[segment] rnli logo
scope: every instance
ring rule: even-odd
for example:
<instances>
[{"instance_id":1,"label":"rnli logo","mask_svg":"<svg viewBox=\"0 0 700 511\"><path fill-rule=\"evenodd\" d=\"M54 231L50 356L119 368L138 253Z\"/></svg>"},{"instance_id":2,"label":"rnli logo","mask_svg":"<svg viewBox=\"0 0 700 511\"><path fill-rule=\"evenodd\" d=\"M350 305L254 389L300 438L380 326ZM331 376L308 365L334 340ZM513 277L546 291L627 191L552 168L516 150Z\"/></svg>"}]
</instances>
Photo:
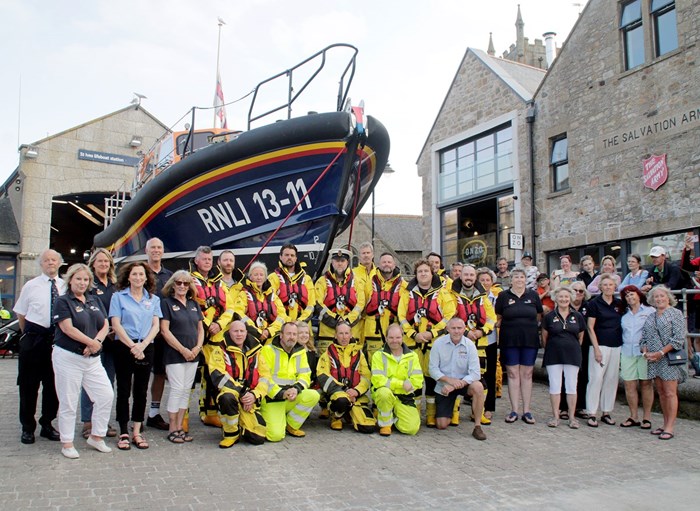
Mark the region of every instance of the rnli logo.
<instances>
[{"instance_id":1,"label":"rnli logo","mask_svg":"<svg viewBox=\"0 0 700 511\"><path fill-rule=\"evenodd\" d=\"M655 191L663 185L668 180L668 168L666 162L666 154L659 155L661 156L652 155L647 159L643 159L643 176L644 186Z\"/></svg>"}]
</instances>

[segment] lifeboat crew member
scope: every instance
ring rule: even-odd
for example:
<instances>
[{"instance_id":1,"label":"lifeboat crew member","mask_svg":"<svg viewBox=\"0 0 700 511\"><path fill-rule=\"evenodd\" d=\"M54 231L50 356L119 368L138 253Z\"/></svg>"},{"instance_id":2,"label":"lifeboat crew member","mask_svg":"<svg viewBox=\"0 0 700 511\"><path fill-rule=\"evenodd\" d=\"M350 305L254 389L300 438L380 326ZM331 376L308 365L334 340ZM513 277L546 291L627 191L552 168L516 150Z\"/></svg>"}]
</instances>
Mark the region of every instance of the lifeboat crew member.
<instances>
[{"instance_id":1,"label":"lifeboat crew member","mask_svg":"<svg viewBox=\"0 0 700 511\"><path fill-rule=\"evenodd\" d=\"M204 349L207 353L208 367L211 380L219 392L217 402L222 423L223 437L219 444L220 448L230 448L242 438L255 445L263 444L266 436L266 426L260 411L260 406L268 391L270 374L264 358L260 356L262 345L247 334L246 325L238 320L232 322L220 343L207 345Z\"/></svg>"},{"instance_id":2,"label":"lifeboat crew member","mask_svg":"<svg viewBox=\"0 0 700 511\"><path fill-rule=\"evenodd\" d=\"M391 435L393 425L402 433L409 435L415 435L420 427L420 415L415 403L414 395L416 390L423 389L424 378L419 359L415 352L409 349L403 341L403 332L399 324L393 323L388 328L386 335L386 344L383 349L375 353L371 364L372 370L371 382L372 386L372 398L378 410L378 422L380 435L385 436Z\"/></svg>"},{"instance_id":3,"label":"lifeboat crew member","mask_svg":"<svg viewBox=\"0 0 700 511\"><path fill-rule=\"evenodd\" d=\"M319 384L326 397L331 415L330 428L336 430L343 430L343 419L352 424L356 431L364 433L372 433L376 431L376 421L369 405L368 390L369 392L371 374L361 346L352 338L351 326L344 322L340 322L336 327L335 340L320 357L317 368Z\"/></svg>"},{"instance_id":4,"label":"lifeboat crew member","mask_svg":"<svg viewBox=\"0 0 700 511\"><path fill-rule=\"evenodd\" d=\"M440 279L443 285L449 290L452 284L452 280L446 272L441 255L435 252L428 253L427 259L429 263L434 274L436 274Z\"/></svg>"},{"instance_id":5,"label":"lifeboat crew member","mask_svg":"<svg viewBox=\"0 0 700 511\"><path fill-rule=\"evenodd\" d=\"M297 322L301 321L309 323L309 332L311 332L310 325L310 319L313 314L316 303L315 287L312 278L306 272L303 264L298 262L298 252L296 246L292 244L284 244L280 250L278 268L267 277L272 288L279 298L284 308L287 317L290 322Z\"/></svg>"},{"instance_id":6,"label":"lifeboat crew member","mask_svg":"<svg viewBox=\"0 0 700 511\"><path fill-rule=\"evenodd\" d=\"M285 432L295 437L304 437L306 433L300 429L319 400L319 393L309 388L311 371L309 367L305 348L297 344L297 326L293 323L286 323L281 328L280 335L262 349L261 355L270 371L270 386L267 396L263 401L261 411L267 427L266 437L268 441L276 442L282 440L285 436Z\"/></svg>"},{"instance_id":7,"label":"lifeboat crew member","mask_svg":"<svg viewBox=\"0 0 700 511\"><path fill-rule=\"evenodd\" d=\"M230 250L223 250L220 254L218 260L218 266L221 273L221 284L229 295L231 295L230 299L235 304L244 282L245 276L241 270L235 267L235 254Z\"/></svg>"},{"instance_id":8,"label":"lifeboat crew member","mask_svg":"<svg viewBox=\"0 0 700 511\"><path fill-rule=\"evenodd\" d=\"M272 288L267 279L268 275L267 267L264 263L255 261L251 264L244 284L234 308L235 317L242 319L251 335L262 344L269 343L272 338L276 336L287 319L283 304Z\"/></svg>"},{"instance_id":9,"label":"lifeboat crew member","mask_svg":"<svg viewBox=\"0 0 700 511\"><path fill-rule=\"evenodd\" d=\"M371 293L371 280L378 268L374 265L374 250L371 242L362 242L359 247L359 262L357 266L353 268L356 290L364 292L364 298L365 308L369 301ZM365 333L366 311L363 309L360 320L357 325L359 333L359 336L356 338L358 343L363 346L365 342Z\"/></svg>"},{"instance_id":10,"label":"lifeboat crew member","mask_svg":"<svg viewBox=\"0 0 700 511\"><path fill-rule=\"evenodd\" d=\"M199 305L202 311L205 331L205 344L212 341L218 342L228 327L233 317L234 304L221 282L221 272L213 268L213 256L211 248L207 246L201 246L196 250L194 258L190 263L190 272L193 277L196 290L195 300ZM221 427L216 404L217 390L211 387L205 354L205 359L202 374L200 400L200 417L203 423L210 426Z\"/></svg>"},{"instance_id":11,"label":"lifeboat crew member","mask_svg":"<svg viewBox=\"0 0 700 511\"><path fill-rule=\"evenodd\" d=\"M398 323L397 316L399 299L401 290L406 287L406 282L402 277L392 254L385 252L380 257L379 266L370 280L371 287L368 301L366 306L365 333L365 350L371 367L374 353L383 348L389 325L393 323Z\"/></svg>"},{"instance_id":12,"label":"lifeboat crew member","mask_svg":"<svg viewBox=\"0 0 700 511\"><path fill-rule=\"evenodd\" d=\"M455 302L456 311L455 315L463 320L465 327L464 335L476 345L482 376L486 372L488 340L488 335L494 330L497 318L491 301L477 280L476 268L471 264L464 264L460 279L454 281L451 290L452 295ZM459 424L459 413L460 397L456 396L451 424L455 426ZM490 424L491 420L482 415L481 424Z\"/></svg>"},{"instance_id":13,"label":"lifeboat crew member","mask_svg":"<svg viewBox=\"0 0 700 511\"><path fill-rule=\"evenodd\" d=\"M405 289L401 293L398 310L398 318L404 333L404 341L409 348L415 351L420 360L425 378L426 416L426 425L434 428L436 424L435 415L436 411L435 402L435 380L430 377L429 368L430 350L435 339L444 333L447 322L454 314L455 310L454 301L438 276L432 272L430 263L425 259L420 259L414 265L415 278L410 281ZM419 389L417 397L421 398Z\"/></svg>"},{"instance_id":14,"label":"lifeboat crew member","mask_svg":"<svg viewBox=\"0 0 700 511\"><path fill-rule=\"evenodd\" d=\"M353 271L349 267L351 253L344 249L333 249L329 271L319 278L316 283L316 300L321 310L319 316L319 330L317 346L319 355L323 355L329 345L333 343L335 336L335 327L341 320L351 325L353 337L359 338L360 332L358 323L365 305L365 296L361 289L357 288Z\"/></svg>"}]
</instances>

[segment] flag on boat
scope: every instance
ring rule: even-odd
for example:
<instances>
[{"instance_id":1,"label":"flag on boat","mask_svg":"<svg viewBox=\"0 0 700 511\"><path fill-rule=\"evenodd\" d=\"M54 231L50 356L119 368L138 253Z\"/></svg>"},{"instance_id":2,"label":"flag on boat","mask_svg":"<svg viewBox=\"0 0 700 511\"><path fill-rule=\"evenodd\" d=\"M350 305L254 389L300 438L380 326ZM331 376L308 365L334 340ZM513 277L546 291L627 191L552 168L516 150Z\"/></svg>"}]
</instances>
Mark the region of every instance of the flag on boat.
<instances>
[{"instance_id":1,"label":"flag on boat","mask_svg":"<svg viewBox=\"0 0 700 511\"><path fill-rule=\"evenodd\" d=\"M218 119L220 127L227 130L227 124L224 98L221 81L220 75L217 70L217 75L216 90L214 102L215 112L215 118Z\"/></svg>"}]
</instances>

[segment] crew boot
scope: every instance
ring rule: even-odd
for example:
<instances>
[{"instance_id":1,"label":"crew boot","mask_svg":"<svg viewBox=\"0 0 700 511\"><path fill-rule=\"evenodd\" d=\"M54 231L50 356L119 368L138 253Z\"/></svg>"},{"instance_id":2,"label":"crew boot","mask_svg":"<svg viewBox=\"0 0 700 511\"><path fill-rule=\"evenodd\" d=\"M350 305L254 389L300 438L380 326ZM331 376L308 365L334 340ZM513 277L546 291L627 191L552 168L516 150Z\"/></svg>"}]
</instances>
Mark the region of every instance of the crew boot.
<instances>
[{"instance_id":1,"label":"crew boot","mask_svg":"<svg viewBox=\"0 0 700 511\"><path fill-rule=\"evenodd\" d=\"M391 426L383 426L385 427L380 427L379 432L380 435L383 436L389 436L392 434L392 430Z\"/></svg>"},{"instance_id":2,"label":"crew boot","mask_svg":"<svg viewBox=\"0 0 700 511\"><path fill-rule=\"evenodd\" d=\"M202 417L202 421L205 425L213 427L221 428L222 424L220 419L216 413L216 415L212 414L206 414Z\"/></svg>"},{"instance_id":3,"label":"crew boot","mask_svg":"<svg viewBox=\"0 0 700 511\"><path fill-rule=\"evenodd\" d=\"M342 416L338 417L338 416L334 414L331 418L330 424L330 428L334 430L339 431L343 429L343 425Z\"/></svg>"},{"instance_id":4,"label":"crew boot","mask_svg":"<svg viewBox=\"0 0 700 511\"><path fill-rule=\"evenodd\" d=\"M434 398L426 398L426 426L429 428L436 428L436 406Z\"/></svg>"},{"instance_id":5,"label":"crew boot","mask_svg":"<svg viewBox=\"0 0 700 511\"><path fill-rule=\"evenodd\" d=\"M458 396L455 401L453 412L450 424L452 426L457 426L459 425L460 417L460 413L461 397Z\"/></svg>"}]
</instances>

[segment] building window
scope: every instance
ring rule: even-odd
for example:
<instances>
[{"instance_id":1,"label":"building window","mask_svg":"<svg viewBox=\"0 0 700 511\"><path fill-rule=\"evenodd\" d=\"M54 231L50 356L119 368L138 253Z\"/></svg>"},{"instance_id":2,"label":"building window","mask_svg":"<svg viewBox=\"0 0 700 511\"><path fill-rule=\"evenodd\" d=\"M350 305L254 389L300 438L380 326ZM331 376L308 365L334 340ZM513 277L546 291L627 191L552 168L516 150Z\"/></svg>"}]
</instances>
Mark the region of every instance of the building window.
<instances>
[{"instance_id":1,"label":"building window","mask_svg":"<svg viewBox=\"0 0 700 511\"><path fill-rule=\"evenodd\" d=\"M676 49L678 45L677 26L676 19L675 0L652 0L651 5L651 14L653 23L655 50L655 56L658 57Z\"/></svg>"},{"instance_id":2,"label":"building window","mask_svg":"<svg viewBox=\"0 0 700 511\"><path fill-rule=\"evenodd\" d=\"M439 188L439 203L445 203L481 194L485 191L500 188L513 182L513 154L512 131L510 123L495 129L467 140L445 150L440 153Z\"/></svg>"},{"instance_id":3,"label":"building window","mask_svg":"<svg viewBox=\"0 0 700 511\"><path fill-rule=\"evenodd\" d=\"M620 28L622 32L624 48L625 70L628 70L643 64L645 59L644 50L644 39L642 17L641 0L635 0L623 5L621 17Z\"/></svg>"},{"instance_id":4,"label":"building window","mask_svg":"<svg viewBox=\"0 0 700 511\"><path fill-rule=\"evenodd\" d=\"M570 189L569 180L568 149L568 140L566 135L559 137L553 141L552 146L551 159L551 163L553 182L552 188L554 192Z\"/></svg>"}]
</instances>

